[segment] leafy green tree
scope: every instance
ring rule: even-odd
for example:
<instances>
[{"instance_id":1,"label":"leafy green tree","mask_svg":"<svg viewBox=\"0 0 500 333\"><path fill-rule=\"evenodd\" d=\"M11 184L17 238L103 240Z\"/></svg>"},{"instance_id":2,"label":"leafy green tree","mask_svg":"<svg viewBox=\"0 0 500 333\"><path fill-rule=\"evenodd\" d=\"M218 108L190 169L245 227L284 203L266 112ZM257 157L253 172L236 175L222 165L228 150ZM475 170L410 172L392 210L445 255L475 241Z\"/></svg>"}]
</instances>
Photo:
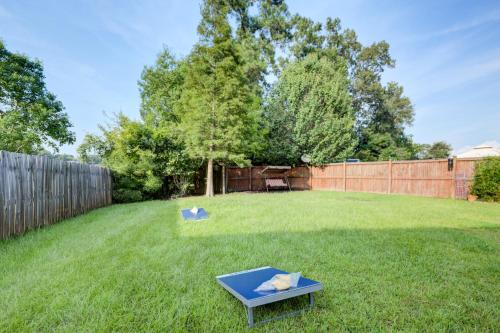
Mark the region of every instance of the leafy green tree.
<instances>
[{"instance_id":1,"label":"leafy green tree","mask_svg":"<svg viewBox=\"0 0 500 333\"><path fill-rule=\"evenodd\" d=\"M247 157L253 151L257 149L260 99L251 88L243 71L244 65L238 46L232 35L232 30L228 20L229 8L223 1L211 3L207 2L202 9L202 20L198 28L200 39L189 58L183 86L178 114L186 148L192 158L207 161L206 196L213 196L213 162L225 163L229 162L241 165L249 164Z\"/></svg>"},{"instance_id":2,"label":"leafy green tree","mask_svg":"<svg viewBox=\"0 0 500 333\"><path fill-rule=\"evenodd\" d=\"M451 145L444 141L438 141L432 144L414 144L415 155L417 159L443 159L448 157L451 155L452 149Z\"/></svg>"},{"instance_id":3,"label":"leafy green tree","mask_svg":"<svg viewBox=\"0 0 500 333\"><path fill-rule=\"evenodd\" d=\"M348 89L349 84L346 68L342 61L334 61L328 57L315 54L310 54L303 59L287 65L272 92L269 107L269 112L265 112L270 124L269 138L270 142L269 152L274 155L268 157L269 161L291 164L296 164L302 155L310 156L312 165L318 165L345 159L351 156L356 145L356 139L354 130L355 120L352 104Z\"/></svg>"},{"instance_id":4,"label":"leafy green tree","mask_svg":"<svg viewBox=\"0 0 500 333\"><path fill-rule=\"evenodd\" d=\"M139 85L141 96L141 116L146 126L151 129L153 135L152 139L157 143L156 156L160 171L171 184L170 190L177 194L184 194L192 189L194 174L199 171L202 162L198 160L190 158L181 131L180 124L182 113L178 112L182 104L180 104L186 76L188 63L186 59L176 59L168 49L164 49L158 56L156 63L152 66L144 68Z\"/></svg>"},{"instance_id":5,"label":"leafy green tree","mask_svg":"<svg viewBox=\"0 0 500 333\"><path fill-rule=\"evenodd\" d=\"M70 154L65 154L53 153L45 149L39 152L38 151L38 155L52 157L50 158L66 161L77 161L77 158Z\"/></svg>"},{"instance_id":6,"label":"leafy green tree","mask_svg":"<svg viewBox=\"0 0 500 333\"><path fill-rule=\"evenodd\" d=\"M431 145L426 144L422 145L421 150L420 157L423 159L442 159L447 158L451 155L452 149L451 145L444 141L440 141L436 142Z\"/></svg>"},{"instance_id":7,"label":"leafy green tree","mask_svg":"<svg viewBox=\"0 0 500 333\"><path fill-rule=\"evenodd\" d=\"M78 158L81 162L91 164L101 164L103 161L103 157L106 155L107 151L111 149L111 143L105 141L105 139L97 135L93 134L86 134L81 144L77 148Z\"/></svg>"},{"instance_id":8,"label":"leafy green tree","mask_svg":"<svg viewBox=\"0 0 500 333\"><path fill-rule=\"evenodd\" d=\"M75 139L74 133L69 130L71 124L61 102L57 100L55 95L49 92L46 88L44 80L43 67L39 61L33 60L24 55L8 51L0 40L0 150L27 153L37 153L42 152L44 145L57 150L60 145L73 143Z\"/></svg>"},{"instance_id":9,"label":"leafy green tree","mask_svg":"<svg viewBox=\"0 0 500 333\"><path fill-rule=\"evenodd\" d=\"M210 6L215 5L223 5L227 6L229 15L235 18L236 24L236 40L240 47L241 52L246 64L246 73L251 82L255 82L255 78L266 87L267 85L265 74L272 70L277 75L279 71L278 57L276 55L276 49L285 47L292 37L290 32L291 24L291 18L286 4L284 0L257 0L253 1L241 0L205 0L205 3Z\"/></svg>"},{"instance_id":10,"label":"leafy green tree","mask_svg":"<svg viewBox=\"0 0 500 333\"><path fill-rule=\"evenodd\" d=\"M384 41L365 46L360 43L355 32L350 29L342 29L340 20L328 18L325 25L310 20L299 15L295 15L292 19L291 29L293 37L289 45L291 60L283 61L284 64L295 59L303 59L314 52L333 59L342 59L347 65L347 69L350 79L349 90L352 100L352 105L356 113L356 132L359 139L356 149L356 155L363 160L391 159L402 159L411 158L414 154L414 147L411 137L405 134L405 128L413 123L414 111L410 99L403 95L403 88L395 82L390 82L383 86L381 78L385 69L395 67L395 62L389 54L389 44Z\"/></svg>"},{"instance_id":11,"label":"leafy green tree","mask_svg":"<svg viewBox=\"0 0 500 333\"><path fill-rule=\"evenodd\" d=\"M147 126L158 127L166 126L170 127L172 123L178 122L175 112L177 106L182 92L182 87L184 83L184 78L186 74L186 60L178 60L173 56L169 50L165 48L158 56L154 66L146 66L143 71L139 83L139 88L141 96L141 117Z\"/></svg>"},{"instance_id":12,"label":"leafy green tree","mask_svg":"<svg viewBox=\"0 0 500 333\"><path fill-rule=\"evenodd\" d=\"M115 202L125 202L156 198L163 198L178 194L182 195L193 189L193 178L200 167L199 163L188 158L179 143L164 129L147 126L144 122L131 120L122 114L118 114L114 123L106 127L101 127L102 135L86 135L83 142L78 149L80 159L85 162L92 162L99 159L102 165L106 166L113 170L113 197Z\"/></svg>"},{"instance_id":13,"label":"leafy green tree","mask_svg":"<svg viewBox=\"0 0 500 333\"><path fill-rule=\"evenodd\" d=\"M385 88L376 84L380 89L379 94L372 94L370 98L378 105L368 112L364 113L364 117L357 119L361 123L358 128L358 132L360 139L357 156L362 160L368 161L373 160L386 160L391 159L395 160L410 159L416 158L413 143L410 137L405 134L405 126L412 124L414 112L409 98L403 96L403 88L393 82L389 82Z\"/></svg>"},{"instance_id":14,"label":"leafy green tree","mask_svg":"<svg viewBox=\"0 0 500 333\"><path fill-rule=\"evenodd\" d=\"M270 93L267 99L263 115L268 127L268 133L266 138L267 144L261 155L256 158L253 162L258 164L281 165L294 165L298 164L301 154L300 150L296 141L294 133L295 123L295 116L286 107L286 98L276 86Z\"/></svg>"},{"instance_id":15,"label":"leafy green tree","mask_svg":"<svg viewBox=\"0 0 500 333\"><path fill-rule=\"evenodd\" d=\"M179 132L179 120L176 113L178 107L185 74L185 61L175 59L167 49L163 49L158 56L154 65L144 67L139 84L139 88L141 96L141 121L133 121L122 115L118 115L115 121L108 127L101 127L102 135L87 135L77 151L81 160L88 163L100 163L111 168L114 176L114 200L118 202L135 201L150 198L162 198L174 195L183 195L193 189L193 180L201 165L201 161L191 159L186 152L185 145Z\"/></svg>"},{"instance_id":16,"label":"leafy green tree","mask_svg":"<svg viewBox=\"0 0 500 333\"><path fill-rule=\"evenodd\" d=\"M478 196L481 199L487 201L493 201L500 202L500 157L490 157L478 162L475 168L474 180L471 189L471 193Z\"/></svg>"},{"instance_id":17,"label":"leafy green tree","mask_svg":"<svg viewBox=\"0 0 500 333\"><path fill-rule=\"evenodd\" d=\"M162 184L162 180L154 171L154 154L151 148L152 141L151 139L152 133L141 123L136 121L132 121L122 114L116 116L116 122L113 127L107 128L101 128L104 136L87 135L84 140L83 145L79 146L80 158L85 159L92 155L88 152L96 152L102 156L103 164L113 170L113 197L116 202L136 201L153 197L153 194L160 191Z\"/></svg>"},{"instance_id":18,"label":"leafy green tree","mask_svg":"<svg viewBox=\"0 0 500 333\"><path fill-rule=\"evenodd\" d=\"M303 59L313 53L321 53L325 47L325 37L323 34L323 28L321 23L317 23L310 19L298 15L294 15L291 21L293 41L290 46L290 50L293 57L297 60Z\"/></svg>"}]
</instances>

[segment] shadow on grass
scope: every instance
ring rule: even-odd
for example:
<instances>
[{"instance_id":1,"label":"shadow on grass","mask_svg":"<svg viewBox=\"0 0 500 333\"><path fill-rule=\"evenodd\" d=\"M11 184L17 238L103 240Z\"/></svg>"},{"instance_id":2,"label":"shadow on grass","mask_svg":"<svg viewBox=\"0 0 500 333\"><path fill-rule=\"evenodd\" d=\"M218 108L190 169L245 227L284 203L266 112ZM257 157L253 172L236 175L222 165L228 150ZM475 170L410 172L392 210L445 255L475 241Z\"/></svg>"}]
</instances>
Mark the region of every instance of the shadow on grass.
<instances>
[{"instance_id":1,"label":"shadow on grass","mask_svg":"<svg viewBox=\"0 0 500 333\"><path fill-rule=\"evenodd\" d=\"M313 232L279 232L245 233L234 235L203 236L204 225L199 224L200 237L191 227L188 235L181 238L187 249L183 254L195 269L191 274L191 268L182 269L187 280L196 279L196 286L193 295L210 295L211 300L205 304L195 302L193 310L198 307L215 307L231 324L220 329L241 327L245 325L245 312L240 302L216 284L214 276L268 265L288 271L301 271L303 275L322 282L325 288L316 298L316 309L299 317L269 324L269 329L340 330L468 330L494 330L499 324L499 286L497 281L500 271L498 239L500 228L473 228L467 229L445 228L381 229L326 229ZM307 304L306 297L265 306L256 310L256 321L301 307ZM195 317L196 329L208 329L202 317ZM182 320L175 322L183 327Z\"/></svg>"},{"instance_id":2,"label":"shadow on grass","mask_svg":"<svg viewBox=\"0 0 500 333\"><path fill-rule=\"evenodd\" d=\"M239 234L206 236L222 223L214 218L196 223L180 221L179 202L150 202L111 207L72 219L38 232L28 233L28 237L0 243L0 308L7 310L0 314L0 321L7 331L25 330L114 331L246 331L245 313L242 304L215 282L216 275L269 265L288 271L301 271L303 275L322 282L325 288L316 298L316 308L300 316L275 322L259 327L257 331L337 331L410 330L414 331L467 330L494 331L499 325L499 302L500 288L497 282L500 270L498 237L500 228L327 229L299 232L287 231L259 232L259 225L252 226L252 230L240 230ZM256 320L262 319L305 306L308 300L304 297L265 306L256 311Z\"/></svg>"}]
</instances>

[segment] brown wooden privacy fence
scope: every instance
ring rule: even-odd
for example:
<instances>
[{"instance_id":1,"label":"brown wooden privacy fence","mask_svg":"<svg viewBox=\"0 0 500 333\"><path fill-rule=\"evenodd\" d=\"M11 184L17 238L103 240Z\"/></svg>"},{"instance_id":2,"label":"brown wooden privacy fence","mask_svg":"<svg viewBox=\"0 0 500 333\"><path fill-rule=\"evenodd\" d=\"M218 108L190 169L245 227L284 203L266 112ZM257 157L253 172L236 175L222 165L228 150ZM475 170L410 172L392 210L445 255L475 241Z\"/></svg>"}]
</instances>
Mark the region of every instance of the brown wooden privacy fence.
<instances>
[{"instance_id":1,"label":"brown wooden privacy fence","mask_svg":"<svg viewBox=\"0 0 500 333\"><path fill-rule=\"evenodd\" d=\"M34 156L0 151L0 239L5 239L12 235L20 234L27 230L58 222L63 219L77 215L99 207L111 204L111 170L97 166L58 160L43 156Z\"/></svg>"},{"instance_id":2,"label":"brown wooden privacy fence","mask_svg":"<svg viewBox=\"0 0 500 333\"><path fill-rule=\"evenodd\" d=\"M454 159L452 168L448 168L448 159L440 160L394 161L350 163L340 163L330 164L319 167L307 167L303 166L292 168L288 175L291 187L296 190L324 190L364 192L403 194L465 199L474 174L474 166L478 159ZM261 174L263 167L233 168L228 168L227 191L265 191L265 175Z\"/></svg>"}]
</instances>

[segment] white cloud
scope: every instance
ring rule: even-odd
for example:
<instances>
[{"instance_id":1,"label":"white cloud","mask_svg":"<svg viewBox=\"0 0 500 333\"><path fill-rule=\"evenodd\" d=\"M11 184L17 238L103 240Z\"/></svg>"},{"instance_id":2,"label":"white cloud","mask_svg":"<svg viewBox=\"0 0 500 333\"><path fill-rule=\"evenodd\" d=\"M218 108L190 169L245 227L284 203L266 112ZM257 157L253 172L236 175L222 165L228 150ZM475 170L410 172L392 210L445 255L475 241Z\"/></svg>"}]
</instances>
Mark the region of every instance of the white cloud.
<instances>
[{"instance_id":1,"label":"white cloud","mask_svg":"<svg viewBox=\"0 0 500 333\"><path fill-rule=\"evenodd\" d=\"M441 72L427 78L431 83L433 93L439 92L459 85L497 73L500 69L500 54L493 54L487 58L475 59L469 62L453 67L446 71Z\"/></svg>"},{"instance_id":2,"label":"white cloud","mask_svg":"<svg viewBox=\"0 0 500 333\"><path fill-rule=\"evenodd\" d=\"M146 50L157 48L157 43L158 27L154 26L156 19L156 15L152 15L150 4L142 3L133 4L129 7L118 10L113 6L102 2L98 7L96 13L102 28L109 33L117 37L130 48L136 51L143 52Z\"/></svg>"},{"instance_id":3,"label":"white cloud","mask_svg":"<svg viewBox=\"0 0 500 333\"><path fill-rule=\"evenodd\" d=\"M407 92L417 104L424 102L431 97L460 86L466 85L478 80L498 75L500 72L500 48L489 50L485 53L478 56L466 58L461 58L457 55L461 54L462 48L456 47L455 42L440 46L408 64L401 66L399 74L395 79L403 82Z\"/></svg>"},{"instance_id":4,"label":"white cloud","mask_svg":"<svg viewBox=\"0 0 500 333\"><path fill-rule=\"evenodd\" d=\"M410 36L406 36L407 39L417 41L425 41L434 38L441 37L459 32L464 33L467 31L480 27L480 26L498 21L500 21L500 11L492 11L481 16L473 18L467 21L460 22L436 31Z\"/></svg>"},{"instance_id":5,"label":"white cloud","mask_svg":"<svg viewBox=\"0 0 500 333\"><path fill-rule=\"evenodd\" d=\"M494 11L486 14L480 17L476 17L471 20L457 24L445 29L435 32L429 36L433 37L446 35L452 33L460 32L468 30L473 29L482 25L500 20L500 11Z\"/></svg>"},{"instance_id":6,"label":"white cloud","mask_svg":"<svg viewBox=\"0 0 500 333\"><path fill-rule=\"evenodd\" d=\"M144 41L144 36L148 36L143 33L144 28L140 29L136 28L139 26L137 24L133 24L122 22L119 20L108 17L104 18L101 18L105 29L112 33L116 35L120 38L131 47L140 49L141 40Z\"/></svg>"}]
</instances>

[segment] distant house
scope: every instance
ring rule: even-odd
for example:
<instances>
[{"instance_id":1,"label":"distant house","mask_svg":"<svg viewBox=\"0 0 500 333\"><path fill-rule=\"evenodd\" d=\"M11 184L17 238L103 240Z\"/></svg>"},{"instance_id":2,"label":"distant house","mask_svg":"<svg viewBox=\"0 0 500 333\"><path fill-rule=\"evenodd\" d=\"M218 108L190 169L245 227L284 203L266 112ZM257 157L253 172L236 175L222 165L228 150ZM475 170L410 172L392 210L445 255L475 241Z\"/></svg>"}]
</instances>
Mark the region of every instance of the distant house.
<instances>
[{"instance_id":1,"label":"distant house","mask_svg":"<svg viewBox=\"0 0 500 333\"><path fill-rule=\"evenodd\" d=\"M457 155L457 158L477 158L493 156L500 156L500 150L492 146L488 145L479 145L469 150Z\"/></svg>"}]
</instances>

